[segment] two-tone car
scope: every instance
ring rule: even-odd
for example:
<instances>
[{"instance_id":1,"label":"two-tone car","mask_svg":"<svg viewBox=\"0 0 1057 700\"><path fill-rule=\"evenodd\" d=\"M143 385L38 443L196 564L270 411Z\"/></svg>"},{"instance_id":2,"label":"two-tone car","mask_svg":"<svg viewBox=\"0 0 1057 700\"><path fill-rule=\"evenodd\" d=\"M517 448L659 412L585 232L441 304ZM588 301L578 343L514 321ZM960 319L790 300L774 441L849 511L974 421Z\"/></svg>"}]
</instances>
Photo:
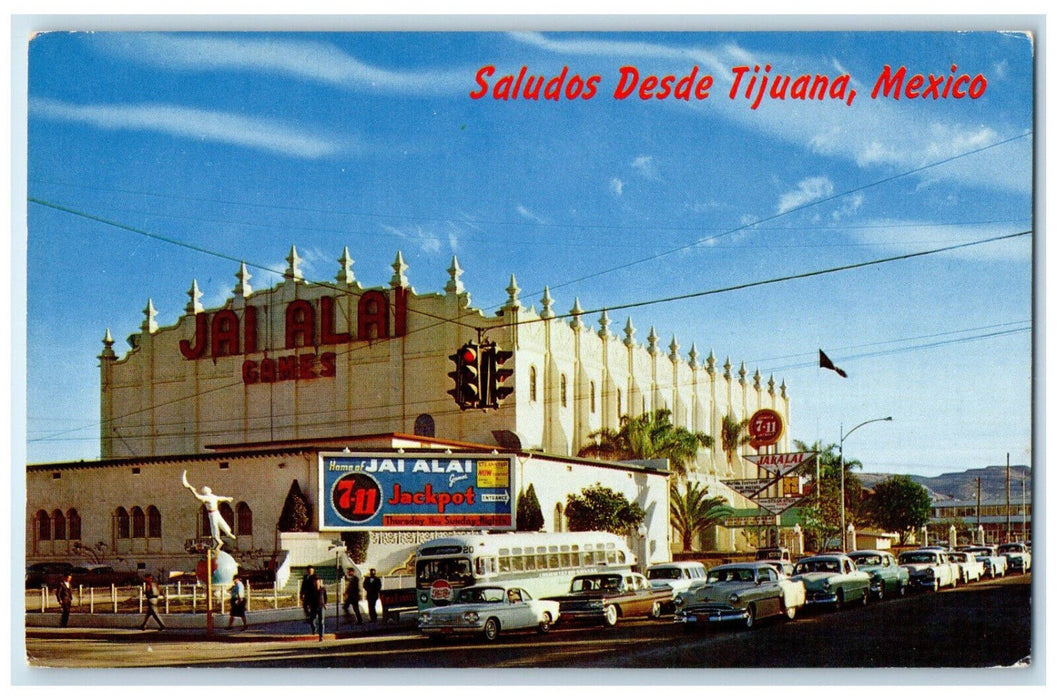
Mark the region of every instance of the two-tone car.
<instances>
[{"instance_id":1,"label":"two-tone car","mask_svg":"<svg viewBox=\"0 0 1057 700\"><path fill-rule=\"evenodd\" d=\"M859 570L869 574L871 578L870 589L872 595L878 600L882 600L889 595L904 596L909 586L909 572L898 564L898 560L891 552L876 550L857 550L848 554Z\"/></svg>"},{"instance_id":2,"label":"two-tone car","mask_svg":"<svg viewBox=\"0 0 1057 700\"><path fill-rule=\"evenodd\" d=\"M954 563L958 565L960 573L960 581L965 584L972 582L982 580L984 573L984 566L983 562L977 560L974 553L965 551L955 551L949 553L949 559Z\"/></svg>"},{"instance_id":3,"label":"two-tone car","mask_svg":"<svg viewBox=\"0 0 1057 700\"><path fill-rule=\"evenodd\" d=\"M973 553L977 560L983 564L985 575L993 579L999 576L1005 576L1007 569L1007 561L1005 556L997 554L996 547L989 545L974 545L961 548L962 551Z\"/></svg>"},{"instance_id":4,"label":"two-tone car","mask_svg":"<svg viewBox=\"0 0 1057 700\"><path fill-rule=\"evenodd\" d=\"M945 586L957 587L959 572L957 565L949 561L947 551L939 549L917 549L903 552L899 555L899 564L909 572L911 588L936 591Z\"/></svg>"},{"instance_id":5,"label":"two-tone car","mask_svg":"<svg viewBox=\"0 0 1057 700\"><path fill-rule=\"evenodd\" d=\"M688 625L704 625L722 623L737 623L752 629L760 619L781 615L792 621L806 600L804 585L781 574L773 565L757 562L746 562L722 565L709 569L707 581L691 586L686 592L675 595L676 621Z\"/></svg>"},{"instance_id":6,"label":"two-tone car","mask_svg":"<svg viewBox=\"0 0 1057 700\"><path fill-rule=\"evenodd\" d=\"M755 554L755 560L759 562L772 564L782 573L787 576L791 576L794 568L790 551L785 547L766 547L758 549Z\"/></svg>"},{"instance_id":7,"label":"two-tone car","mask_svg":"<svg viewBox=\"0 0 1057 700\"><path fill-rule=\"evenodd\" d=\"M647 616L656 619L662 615L663 606L672 600L672 589L667 586L652 587L642 574L631 572L609 572L580 575L573 577L568 594L548 598L559 603L561 616L564 622L585 622L614 627L620 618Z\"/></svg>"},{"instance_id":8,"label":"two-tone car","mask_svg":"<svg viewBox=\"0 0 1057 700\"><path fill-rule=\"evenodd\" d=\"M450 635L474 634L482 636L489 641L495 641L501 631L532 630L545 634L560 617L559 605L552 601L535 599L520 586L480 585L460 589L451 605L428 609L419 614L418 630L436 641Z\"/></svg>"},{"instance_id":9,"label":"two-tone car","mask_svg":"<svg viewBox=\"0 0 1057 700\"><path fill-rule=\"evenodd\" d=\"M696 561L680 561L653 564L648 567L645 575L651 587L656 588L670 588L672 596L686 591L694 584L704 582L707 578L707 570L704 564ZM662 613L672 613L673 602L669 600L662 603Z\"/></svg>"},{"instance_id":10,"label":"two-tone car","mask_svg":"<svg viewBox=\"0 0 1057 700\"><path fill-rule=\"evenodd\" d=\"M805 587L808 605L829 605L839 607L854 603L865 605L870 597L871 576L865 572L858 570L855 564L845 553L826 553L803 558L797 561L792 579L802 581Z\"/></svg>"},{"instance_id":11,"label":"two-tone car","mask_svg":"<svg viewBox=\"0 0 1057 700\"><path fill-rule=\"evenodd\" d=\"M997 553L1006 557L1008 569L1017 571L1020 573L1025 573L1031 569L1032 559L1030 549L1025 543L1019 542L1001 543L997 549Z\"/></svg>"}]
</instances>

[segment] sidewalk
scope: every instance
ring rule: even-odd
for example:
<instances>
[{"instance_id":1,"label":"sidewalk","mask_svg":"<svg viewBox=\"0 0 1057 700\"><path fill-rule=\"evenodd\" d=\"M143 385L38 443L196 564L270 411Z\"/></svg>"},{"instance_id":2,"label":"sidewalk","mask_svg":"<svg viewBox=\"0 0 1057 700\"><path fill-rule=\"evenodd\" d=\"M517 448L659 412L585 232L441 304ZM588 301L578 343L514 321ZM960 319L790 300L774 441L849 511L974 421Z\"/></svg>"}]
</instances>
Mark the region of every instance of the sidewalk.
<instances>
[{"instance_id":1,"label":"sidewalk","mask_svg":"<svg viewBox=\"0 0 1057 700\"><path fill-rule=\"evenodd\" d=\"M137 615L135 620L119 620L112 616L102 624L86 625L72 617L68 628L58 627L58 614L28 614L26 621L26 636L36 638L67 639L89 639L123 641L136 641L140 638L161 641L208 641L237 643L248 642L317 641L319 636L311 632L309 625L300 614L294 619L253 621L253 614L248 615L249 625L244 631L237 619L231 631L226 629L228 615L214 615L214 631L209 635L204 624L204 615L197 615L193 625L186 625L186 616L161 616L167 625L166 630L158 630L154 622L149 623L146 632L138 629L143 617ZM399 622L371 622L366 619L362 625L342 619L340 623L332 616L327 618L324 640L349 639L367 636L377 637L388 634L413 632L417 627L414 616L402 616ZM35 617L44 617L49 619L30 619ZM93 621L98 622L97 615Z\"/></svg>"}]
</instances>

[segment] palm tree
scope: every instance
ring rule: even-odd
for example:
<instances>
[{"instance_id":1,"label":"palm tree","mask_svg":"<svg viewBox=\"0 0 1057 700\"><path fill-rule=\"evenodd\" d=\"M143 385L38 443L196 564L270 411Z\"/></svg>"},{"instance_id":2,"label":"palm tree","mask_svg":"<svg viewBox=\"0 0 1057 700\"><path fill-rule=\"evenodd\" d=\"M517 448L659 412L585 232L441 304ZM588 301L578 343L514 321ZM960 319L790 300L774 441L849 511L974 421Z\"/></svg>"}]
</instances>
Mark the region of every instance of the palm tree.
<instances>
[{"instance_id":1,"label":"palm tree","mask_svg":"<svg viewBox=\"0 0 1057 700\"><path fill-rule=\"evenodd\" d=\"M752 441L748 431L748 418L738 421L731 412L722 418L721 433L721 447L726 456L730 473L734 471L734 464L738 449Z\"/></svg>"},{"instance_id":2,"label":"palm tree","mask_svg":"<svg viewBox=\"0 0 1057 700\"><path fill-rule=\"evenodd\" d=\"M710 448L714 442L710 436L675 426L671 420L672 412L666 408L634 417L622 416L620 430L602 429L588 434L590 442L579 450L578 456L612 461L635 459L668 459L673 471L686 478L700 448Z\"/></svg>"},{"instance_id":3,"label":"palm tree","mask_svg":"<svg viewBox=\"0 0 1057 700\"><path fill-rule=\"evenodd\" d=\"M725 498L717 496L709 497L707 487L702 488L698 482L687 482L685 493L680 493L675 482L670 485L670 522L673 528L679 532L682 540L682 547L684 552L692 550L695 535L703 532L709 527L720 523L733 514L733 510Z\"/></svg>"}]
</instances>

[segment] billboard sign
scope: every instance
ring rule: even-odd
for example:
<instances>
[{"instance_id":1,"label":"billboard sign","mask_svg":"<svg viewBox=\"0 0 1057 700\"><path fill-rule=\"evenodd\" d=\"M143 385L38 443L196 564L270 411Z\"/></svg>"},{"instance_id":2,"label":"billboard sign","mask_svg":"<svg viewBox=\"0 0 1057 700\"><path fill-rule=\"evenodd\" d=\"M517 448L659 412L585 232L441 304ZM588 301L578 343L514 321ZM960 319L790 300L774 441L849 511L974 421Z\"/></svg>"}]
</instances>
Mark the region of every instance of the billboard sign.
<instances>
[{"instance_id":1,"label":"billboard sign","mask_svg":"<svg viewBox=\"0 0 1057 700\"><path fill-rule=\"evenodd\" d=\"M784 428L782 417L779 413L771 409L759 409L749 418L748 429L750 436L750 445L755 448L777 444L782 435Z\"/></svg>"},{"instance_id":2,"label":"billboard sign","mask_svg":"<svg viewBox=\"0 0 1057 700\"><path fill-rule=\"evenodd\" d=\"M807 452L785 453L745 455L744 458L770 473L779 476L783 476L799 468L816 455L814 451Z\"/></svg>"},{"instance_id":3,"label":"billboard sign","mask_svg":"<svg viewBox=\"0 0 1057 700\"><path fill-rule=\"evenodd\" d=\"M354 454L342 453L320 453L319 475L320 530L408 529L514 529L514 457L509 455L481 454L406 455L402 454Z\"/></svg>"}]
</instances>

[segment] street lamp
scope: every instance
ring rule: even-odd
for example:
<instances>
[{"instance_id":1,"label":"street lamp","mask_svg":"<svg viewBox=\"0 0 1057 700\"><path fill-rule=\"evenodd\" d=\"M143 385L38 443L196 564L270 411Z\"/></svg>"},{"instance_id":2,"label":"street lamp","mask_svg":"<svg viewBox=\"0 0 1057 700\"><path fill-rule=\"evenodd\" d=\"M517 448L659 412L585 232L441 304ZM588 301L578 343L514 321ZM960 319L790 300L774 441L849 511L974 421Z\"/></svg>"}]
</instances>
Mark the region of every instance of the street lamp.
<instances>
[{"instance_id":1,"label":"street lamp","mask_svg":"<svg viewBox=\"0 0 1057 700\"><path fill-rule=\"evenodd\" d=\"M846 551L845 494L845 473L843 447L844 440L859 428L871 423L885 421L893 421L892 416L872 419L863 422L855 426L846 433L843 432L843 425L841 422L841 433L839 449L840 451L840 518L841 540L841 551Z\"/></svg>"}]
</instances>

